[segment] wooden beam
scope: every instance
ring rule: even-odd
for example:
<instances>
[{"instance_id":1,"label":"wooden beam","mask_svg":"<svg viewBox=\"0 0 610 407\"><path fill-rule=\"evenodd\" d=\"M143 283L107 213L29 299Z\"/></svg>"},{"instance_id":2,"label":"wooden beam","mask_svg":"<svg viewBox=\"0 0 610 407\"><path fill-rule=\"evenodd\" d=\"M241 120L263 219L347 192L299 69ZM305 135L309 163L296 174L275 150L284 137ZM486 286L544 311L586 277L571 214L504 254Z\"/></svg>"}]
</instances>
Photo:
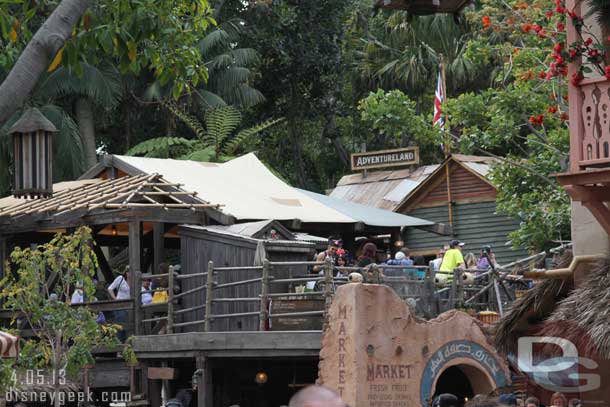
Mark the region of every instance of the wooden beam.
<instances>
[{"instance_id":1,"label":"wooden beam","mask_svg":"<svg viewBox=\"0 0 610 407\"><path fill-rule=\"evenodd\" d=\"M111 282L114 278L112 270L102 250L97 240L93 246L94 252L103 275L107 282Z\"/></svg>"},{"instance_id":2,"label":"wooden beam","mask_svg":"<svg viewBox=\"0 0 610 407\"><path fill-rule=\"evenodd\" d=\"M606 187L592 186L571 185L565 187L566 190L572 199L572 200L584 202L589 201L593 201L610 202L610 189Z\"/></svg>"},{"instance_id":3,"label":"wooden beam","mask_svg":"<svg viewBox=\"0 0 610 407\"><path fill-rule=\"evenodd\" d=\"M204 355L206 354L199 352L196 357L196 373L197 377L195 378L197 385L197 407L213 407L212 386L212 381L210 363L209 359Z\"/></svg>"},{"instance_id":4,"label":"wooden beam","mask_svg":"<svg viewBox=\"0 0 610 407\"><path fill-rule=\"evenodd\" d=\"M134 299L133 316L134 330L136 335L140 334L141 316L141 263L142 223L139 221L131 221L129 224L129 249L130 283L131 298Z\"/></svg>"},{"instance_id":5,"label":"wooden beam","mask_svg":"<svg viewBox=\"0 0 610 407\"><path fill-rule=\"evenodd\" d=\"M164 223L154 223L153 228L153 254L154 258L153 263L153 273L159 273L159 264L165 260L165 248L164 239L163 235L165 231Z\"/></svg>"}]
</instances>

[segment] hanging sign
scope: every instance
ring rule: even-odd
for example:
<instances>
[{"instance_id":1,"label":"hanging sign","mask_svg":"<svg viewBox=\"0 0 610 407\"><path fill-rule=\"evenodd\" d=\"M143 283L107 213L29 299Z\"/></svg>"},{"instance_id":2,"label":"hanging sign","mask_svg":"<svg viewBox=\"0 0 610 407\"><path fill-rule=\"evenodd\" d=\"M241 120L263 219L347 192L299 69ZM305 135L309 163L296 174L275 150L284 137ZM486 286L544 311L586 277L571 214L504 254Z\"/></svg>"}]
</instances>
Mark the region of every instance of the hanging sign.
<instances>
[{"instance_id":1,"label":"hanging sign","mask_svg":"<svg viewBox=\"0 0 610 407\"><path fill-rule=\"evenodd\" d=\"M419 164L419 147L409 147L398 149L378 151L374 152L356 153L351 155L351 167L352 171L376 168L381 168Z\"/></svg>"}]
</instances>

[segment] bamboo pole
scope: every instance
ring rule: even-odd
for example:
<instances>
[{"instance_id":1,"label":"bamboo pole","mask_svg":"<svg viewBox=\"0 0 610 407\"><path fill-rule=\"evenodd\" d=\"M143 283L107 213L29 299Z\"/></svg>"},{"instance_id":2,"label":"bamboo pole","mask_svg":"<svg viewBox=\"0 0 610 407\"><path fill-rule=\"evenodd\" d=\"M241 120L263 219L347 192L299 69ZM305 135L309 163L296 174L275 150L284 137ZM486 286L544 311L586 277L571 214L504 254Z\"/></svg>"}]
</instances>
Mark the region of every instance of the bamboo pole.
<instances>
[{"instance_id":1,"label":"bamboo pole","mask_svg":"<svg viewBox=\"0 0 610 407\"><path fill-rule=\"evenodd\" d=\"M263 266L261 284L260 308L259 317L259 331L265 331L268 314L267 306L268 302L269 284L269 277L271 265L270 261L268 259L264 259Z\"/></svg>"},{"instance_id":2,"label":"bamboo pole","mask_svg":"<svg viewBox=\"0 0 610 407\"><path fill-rule=\"evenodd\" d=\"M214 285L213 276L214 278L214 265L213 261L209 261L208 264L206 291L205 308L205 312L204 323L205 321L204 330L205 332L209 332L211 327L211 321L212 301Z\"/></svg>"}]
</instances>

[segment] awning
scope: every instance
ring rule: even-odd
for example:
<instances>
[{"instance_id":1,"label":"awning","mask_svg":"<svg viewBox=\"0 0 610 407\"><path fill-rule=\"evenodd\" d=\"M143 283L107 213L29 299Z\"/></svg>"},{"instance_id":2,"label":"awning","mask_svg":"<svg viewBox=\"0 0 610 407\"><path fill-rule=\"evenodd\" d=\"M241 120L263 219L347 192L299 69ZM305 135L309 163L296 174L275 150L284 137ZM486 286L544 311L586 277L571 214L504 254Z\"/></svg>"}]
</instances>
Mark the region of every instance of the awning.
<instances>
[{"instance_id":1,"label":"awning","mask_svg":"<svg viewBox=\"0 0 610 407\"><path fill-rule=\"evenodd\" d=\"M10 334L2 331L0 331L0 358L16 358L19 353L19 337Z\"/></svg>"},{"instance_id":2,"label":"awning","mask_svg":"<svg viewBox=\"0 0 610 407\"><path fill-rule=\"evenodd\" d=\"M302 190L290 186L270 171L254 154L250 153L222 164L197 162L193 161L122 156L113 156L113 163L132 175L141 174L160 173L168 181L182 184L186 190L195 191L201 199L223 205L221 211L233 216L239 221L266 220L299 220L304 223L349 224L361 223L372 226L391 227L432 225L432 222L387 211L355 204L332 198Z\"/></svg>"},{"instance_id":3,"label":"awning","mask_svg":"<svg viewBox=\"0 0 610 407\"><path fill-rule=\"evenodd\" d=\"M427 226L433 225L434 223L426 220L397 213L390 211L335 198L305 190L297 189L298 191L323 204L358 221L371 226L390 227L404 227Z\"/></svg>"}]
</instances>

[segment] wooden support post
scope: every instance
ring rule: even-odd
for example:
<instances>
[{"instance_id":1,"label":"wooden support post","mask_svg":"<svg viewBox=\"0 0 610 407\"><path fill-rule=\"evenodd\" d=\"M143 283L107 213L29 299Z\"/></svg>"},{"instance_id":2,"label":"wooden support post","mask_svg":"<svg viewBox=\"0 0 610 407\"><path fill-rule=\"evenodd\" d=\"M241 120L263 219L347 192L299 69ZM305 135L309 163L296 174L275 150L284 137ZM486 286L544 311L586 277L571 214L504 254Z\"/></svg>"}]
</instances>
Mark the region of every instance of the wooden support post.
<instances>
[{"instance_id":1,"label":"wooden support post","mask_svg":"<svg viewBox=\"0 0 610 407\"><path fill-rule=\"evenodd\" d=\"M5 260L6 262L8 256L7 251L6 238L2 236L0 236L0 279L4 278L5 274Z\"/></svg>"},{"instance_id":2,"label":"wooden support post","mask_svg":"<svg viewBox=\"0 0 610 407\"><path fill-rule=\"evenodd\" d=\"M455 303L457 308L462 308L464 304L464 279L463 281L464 270L458 268L454 270L454 277L456 289L456 299Z\"/></svg>"},{"instance_id":3,"label":"wooden support post","mask_svg":"<svg viewBox=\"0 0 610 407\"><path fill-rule=\"evenodd\" d=\"M106 258L100 245L96 242L93 246L93 249L97 259L99 266L106 281L111 282L113 281L114 277L112 270Z\"/></svg>"},{"instance_id":4,"label":"wooden support post","mask_svg":"<svg viewBox=\"0 0 610 407\"><path fill-rule=\"evenodd\" d=\"M324 280L325 284L324 286L325 308L324 320L327 324L327 318L330 307L332 302L333 288L333 265L330 257L327 256L325 259L324 268Z\"/></svg>"},{"instance_id":5,"label":"wooden support post","mask_svg":"<svg viewBox=\"0 0 610 407\"><path fill-rule=\"evenodd\" d=\"M212 260L208 262L206 285L205 311L204 324L204 328L205 332L210 332L211 328L211 320L213 299L214 279L214 264Z\"/></svg>"},{"instance_id":6,"label":"wooden support post","mask_svg":"<svg viewBox=\"0 0 610 407\"><path fill-rule=\"evenodd\" d=\"M259 319L259 331L266 331L266 322L268 318L268 314L267 305L268 307L269 279L271 265L269 260L265 259L263 263L261 286L260 310Z\"/></svg>"},{"instance_id":7,"label":"wooden support post","mask_svg":"<svg viewBox=\"0 0 610 407\"><path fill-rule=\"evenodd\" d=\"M174 317L174 267L170 265L168 275L168 297L167 310L168 314L167 325L167 333L169 334L173 333Z\"/></svg>"},{"instance_id":8,"label":"wooden support post","mask_svg":"<svg viewBox=\"0 0 610 407\"><path fill-rule=\"evenodd\" d=\"M502 301L500 293L498 281L496 276L492 275L494 290L498 308L498 314L499 312L501 319L504 315L504 312L502 304Z\"/></svg>"},{"instance_id":9,"label":"wooden support post","mask_svg":"<svg viewBox=\"0 0 610 407\"><path fill-rule=\"evenodd\" d=\"M164 233L164 223L153 223L153 268L152 273L159 273L159 264L165 260Z\"/></svg>"},{"instance_id":10,"label":"wooden support post","mask_svg":"<svg viewBox=\"0 0 610 407\"><path fill-rule=\"evenodd\" d=\"M210 361L203 353L199 353L196 359L196 367L197 377L195 378L197 382L197 407L212 407L213 397L212 386L211 365Z\"/></svg>"},{"instance_id":11,"label":"wooden support post","mask_svg":"<svg viewBox=\"0 0 610 407\"><path fill-rule=\"evenodd\" d=\"M142 225L140 221L131 221L129 224L129 251L130 283L131 298L134 300L132 309L133 315L132 319L134 324L134 334L139 335L142 316L141 313L141 245L141 227Z\"/></svg>"},{"instance_id":12,"label":"wooden support post","mask_svg":"<svg viewBox=\"0 0 610 407\"><path fill-rule=\"evenodd\" d=\"M434 272L432 266L429 265L425 272L424 279L423 292L421 297L424 309L425 317L429 319L433 318L435 315L433 308L435 299L434 286Z\"/></svg>"}]
</instances>

